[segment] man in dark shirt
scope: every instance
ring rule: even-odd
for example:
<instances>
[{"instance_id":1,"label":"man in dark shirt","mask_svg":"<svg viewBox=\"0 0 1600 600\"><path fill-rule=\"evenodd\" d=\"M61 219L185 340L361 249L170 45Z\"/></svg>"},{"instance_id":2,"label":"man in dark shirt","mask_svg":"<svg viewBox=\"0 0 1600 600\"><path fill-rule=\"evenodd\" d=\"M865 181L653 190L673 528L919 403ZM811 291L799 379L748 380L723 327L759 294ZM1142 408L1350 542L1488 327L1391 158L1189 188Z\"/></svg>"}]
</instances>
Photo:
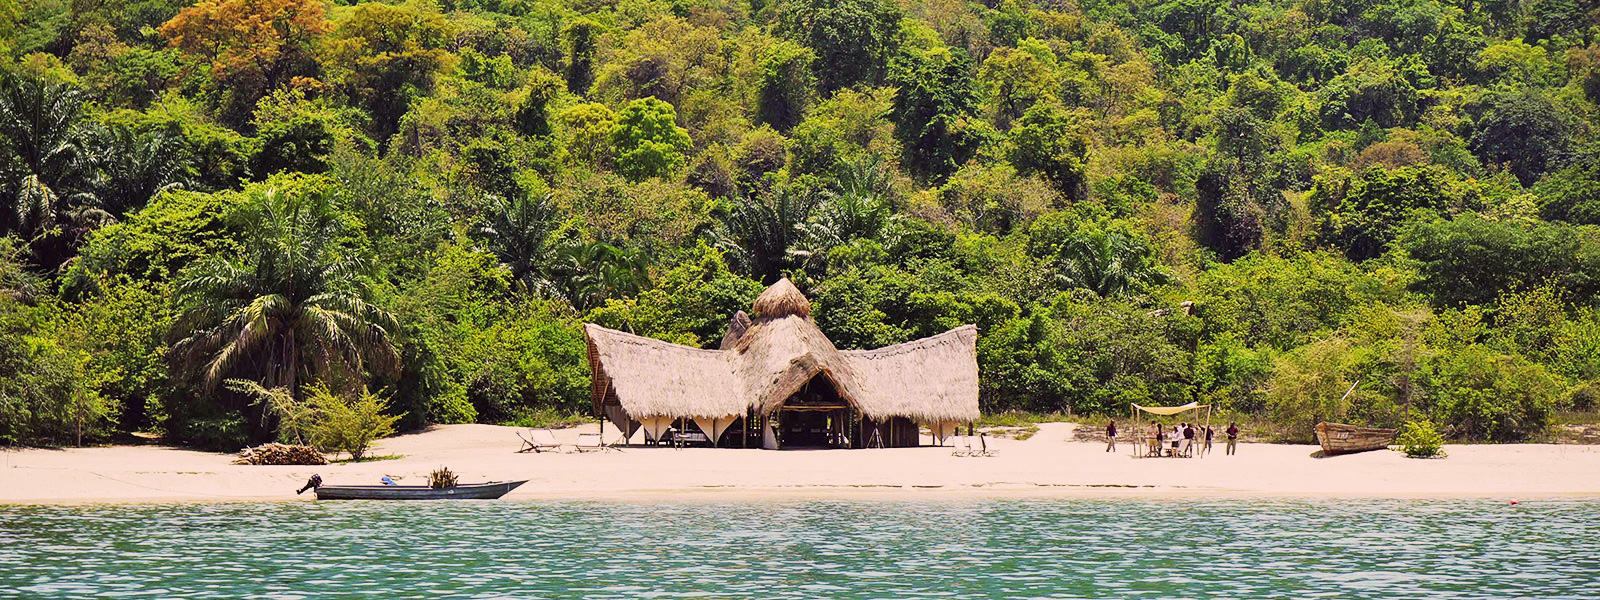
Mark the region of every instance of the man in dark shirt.
<instances>
[{"instance_id":1,"label":"man in dark shirt","mask_svg":"<svg viewBox=\"0 0 1600 600\"><path fill-rule=\"evenodd\" d=\"M1236 455L1236 447L1238 435L1240 430L1236 422L1231 422L1229 427L1225 431L1228 437L1225 455Z\"/></svg>"},{"instance_id":2,"label":"man in dark shirt","mask_svg":"<svg viewBox=\"0 0 1600 600\"><path fill-rule=\"evenodd\" d=\"M1208 424L1204 429L1204 435L1203 454L1208 453L1212 450L1213 430Z\"/></svg>"},{"instance_id":3,"label":"man in dark shirt","mask_svg":"<svg viewBox=\"0 0 1600 600\"><path fill-rule=\"evenodd\" d=\"M1108 422L1106 429L1106 433L1108 441L1106 452L1115 452L1115 446L1117 431L1116 425L1114 419Z\"/></svg>"}]
</instances>

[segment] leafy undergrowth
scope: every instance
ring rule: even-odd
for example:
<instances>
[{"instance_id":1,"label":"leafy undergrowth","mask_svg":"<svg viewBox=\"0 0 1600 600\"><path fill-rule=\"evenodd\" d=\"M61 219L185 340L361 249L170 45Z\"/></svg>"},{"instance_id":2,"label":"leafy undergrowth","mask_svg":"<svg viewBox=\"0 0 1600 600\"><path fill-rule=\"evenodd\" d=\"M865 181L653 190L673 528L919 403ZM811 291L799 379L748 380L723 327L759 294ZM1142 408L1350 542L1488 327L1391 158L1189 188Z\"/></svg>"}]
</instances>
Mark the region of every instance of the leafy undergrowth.
<instances>
[{"instance_id":1,"label":"leafy undergrowth","mask_svg":"<svg viewBox=\"0 0 1600 600\"><path fill-rule=\"evenodd\" d=\"M1545 435L1535 438L1537 442L1563 444L1583 444L1600 445L1600 413L1589 411L1563 411L1555 414Z\"/></svg>"}]
</instances>

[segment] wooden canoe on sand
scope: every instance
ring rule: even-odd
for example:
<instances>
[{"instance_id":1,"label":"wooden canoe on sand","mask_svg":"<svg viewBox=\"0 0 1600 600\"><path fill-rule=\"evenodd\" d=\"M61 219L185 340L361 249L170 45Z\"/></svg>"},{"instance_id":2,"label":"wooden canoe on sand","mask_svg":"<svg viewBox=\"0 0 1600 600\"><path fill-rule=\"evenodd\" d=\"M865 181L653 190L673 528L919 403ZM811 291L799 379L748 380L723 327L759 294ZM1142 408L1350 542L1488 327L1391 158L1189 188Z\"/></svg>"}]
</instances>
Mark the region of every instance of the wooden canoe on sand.
<instances>
[{"instance_id":1,"label":"wooden canoe on sand","mask_svg":"<svg viewBox=\"0 0 1600 600\"><path fill-rule=\"evenodd\" d=\"M1322 422L1315 425L1315 433L1325 455L1336 455L1384 449L1395 439L1396 429L1363 427L1336 423Z\"/></svg>"}]
</instances>

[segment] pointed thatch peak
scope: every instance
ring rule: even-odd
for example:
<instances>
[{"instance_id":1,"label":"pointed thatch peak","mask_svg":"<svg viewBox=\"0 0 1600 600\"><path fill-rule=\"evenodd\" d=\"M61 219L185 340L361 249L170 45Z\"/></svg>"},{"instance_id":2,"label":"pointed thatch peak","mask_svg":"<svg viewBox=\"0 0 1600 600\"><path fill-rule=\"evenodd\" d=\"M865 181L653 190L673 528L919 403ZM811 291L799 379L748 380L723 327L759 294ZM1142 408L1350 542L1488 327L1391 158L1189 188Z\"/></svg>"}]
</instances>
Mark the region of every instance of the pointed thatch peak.
<instances>
[{"instance_id":1,"label":"pointed thatch peak","mask_svg":"<svg viewBox=\"0 0 1600 600\"><path fill-rule=\"evenodd\" d=\"M769 319L787 316L809 317L811 309L809 301L788 278L782 278L764 291L754 302L753 309L758 318Z\"/></svg>"}]
</instances>

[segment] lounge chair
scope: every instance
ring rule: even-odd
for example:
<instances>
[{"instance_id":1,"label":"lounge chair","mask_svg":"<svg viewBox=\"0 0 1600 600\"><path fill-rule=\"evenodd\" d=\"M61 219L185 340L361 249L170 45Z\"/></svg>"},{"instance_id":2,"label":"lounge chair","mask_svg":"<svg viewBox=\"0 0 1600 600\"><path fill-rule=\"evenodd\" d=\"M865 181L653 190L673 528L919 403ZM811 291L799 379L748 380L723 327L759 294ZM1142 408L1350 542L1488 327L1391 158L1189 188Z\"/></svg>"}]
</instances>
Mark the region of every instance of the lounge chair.
<instances>
[{"instance_id":1,"label":"lounge chair","mask_svg":"<svg viewBox=\"0 0 1600 600\"><path fill-rule=\"evenodd\" d=\"M1190 449L1192 440L1186 439L1182 439L1178 441L1177 446L1173 448L1170 456L1175 457L1187 457Z\"/></svg>"},{"instance_id":2,"label":"lounge chair","mask_svg":"<svg viewBox=\"0 0 1600 600\"><path fill-rule=\"evenodd\" d=\"M987 433L980 433L978 436L980 444L980 450L973 456L991 457L995 456L996 451L989 448L987 442Z\"/></svg>"},{"instance_id":3,"label":"lounge chair","mask_svg":"<svg viewBox=\"0 0 1600 600\"><path fill-rule=\"evenodd\" d=\"M604 444L602 435L599 433L580 433L575 447L579 452L602 451L612 449Z\"/></svg>"},{"instance_id":4,"label":"lounge chair","mask_svg":"<svg viewBox=\"0 0 1600 600\"><path fill-rule=\"evenodd\" d=\"M531 429L525 438L519 431L517 435L523 442L522 448L517 451L521 453L531 451L538 453L546 451L560 451L561 443L556 439L552 429Z\"/></svg>"},{"instance_id":5,"label":"lounge chair","mask_svg":"<svg viewBox=\"0 0 1600 600\"><path fill-rule=\"evenodd\" d=\"M972 455L972 449L969 436L961 435L955 435L954 438L952 456L959 456L963 457Z\"/></svg>"}]
</instances>

